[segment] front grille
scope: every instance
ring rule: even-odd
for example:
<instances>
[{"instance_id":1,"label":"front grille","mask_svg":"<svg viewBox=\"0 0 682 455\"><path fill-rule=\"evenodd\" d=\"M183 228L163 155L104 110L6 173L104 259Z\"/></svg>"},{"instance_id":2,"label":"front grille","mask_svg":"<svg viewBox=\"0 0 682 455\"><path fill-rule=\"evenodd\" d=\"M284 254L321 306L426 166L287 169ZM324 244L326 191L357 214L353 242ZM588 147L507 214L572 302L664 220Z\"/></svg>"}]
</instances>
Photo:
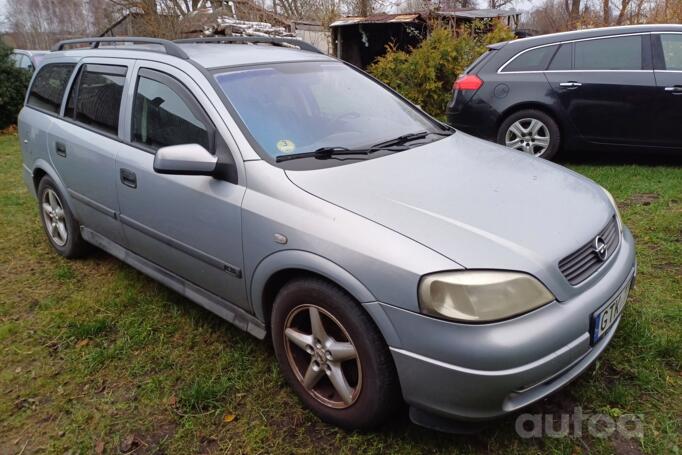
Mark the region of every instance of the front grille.
<instances>
[{"instance_id":1,"label":"front grille","mask_svg":"<svg viewBox=\"0 0 682 455\"><path fill-rule=\"evenodd\" d=\"M591 276L606 261L602 261L594 250L596 240L592 239L577 250L564 258L559 263L559 268L561 272L571 285L577 285ZM609 222L597 235L602 237L606 245L608 253L606 260L608 260L618 247L619 241L619 235L617 222L615 216Z\"/></svg>"}]
</instances>

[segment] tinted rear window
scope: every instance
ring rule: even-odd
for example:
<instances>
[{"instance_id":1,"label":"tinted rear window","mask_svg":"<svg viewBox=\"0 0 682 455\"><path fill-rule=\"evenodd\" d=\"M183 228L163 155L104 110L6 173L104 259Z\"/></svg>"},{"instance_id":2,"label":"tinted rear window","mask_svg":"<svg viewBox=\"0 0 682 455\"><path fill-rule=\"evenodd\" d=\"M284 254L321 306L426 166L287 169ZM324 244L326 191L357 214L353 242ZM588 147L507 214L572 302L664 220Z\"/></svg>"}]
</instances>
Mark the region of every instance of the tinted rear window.
<instances>
[{"instance_id":1,"label":"tinted rear window","mask_svg":"<svg viewBox=\"0 0 682 455\"><path fill-rule=\"evenodd\" d=\"M480 56L470 65L465 69L464 73L467 74L474 71L475 70L482 65L484 61L488 60L496 51L491 49L486 52Z\"/></svg>"},{"instance_id":2,"label":"tinted rear window","mask_svg":"<svg viewBox=\"0 0 682 455\"><path fill-rule=\"evenodd\" d=\"M50 112L55 113L59 112L61 103L68 81L76 64L49 64L40 69L31 87L27 104L34 107Z\"/></svg>"},{"instance_id":3,"label":"tinted rear window","mask_svg":"<svg viewBox=\"0 0 682 455\"><path fill-rule=\"evenodd\" d=\"M609 38L580 41L575 43L574 52L574 69L579 70L638 70L642 69L642 39L640 35L628 36Z\"/></svg>"},{"instance_id":4,"label":"tinted rear window","mask_svg":"<svg viewBox=\"0 0 682 455\"><path fill-rule=\"evenodd\" d=\"M556 45L552 45L529 50L519 54L504 67L503 72L524 71L542 71L546 69L549 62L558 46Z\"/></svg>"},{"instance_id":5,"label":"tinted rear window","mask_svg":"<svg viewBox=\"0 0 682 455\"><path fill-rule=\"evenodd\" d=\"M118 134L119 115L122 95L127 67L108 65L84 65L76 81L73 85L65 113L66 116L72 117L78 122L114 135Z\"/></svg>"},{"instance_id":6,"label":"tinted rear window","mask_svg":"<svg viewBox=\"0 0 682 455\"><path fill-rule=\"evenodd\" d=\"M661 42L665 66L666 70L671 70L678 71L682 70L682 34L665 34L661 36Z\"/></svg>"},{"instance_id":7,"label":"tinted rear window","mask_svg":"<svg viewBox=\"0 0 682 455\"><path fill-rule=\"evenodd\" d=\"M572 46L569 42L561 45L559 49L554 56L547 70L570 70L572 66Z\"/></svg>"}]
</instances>

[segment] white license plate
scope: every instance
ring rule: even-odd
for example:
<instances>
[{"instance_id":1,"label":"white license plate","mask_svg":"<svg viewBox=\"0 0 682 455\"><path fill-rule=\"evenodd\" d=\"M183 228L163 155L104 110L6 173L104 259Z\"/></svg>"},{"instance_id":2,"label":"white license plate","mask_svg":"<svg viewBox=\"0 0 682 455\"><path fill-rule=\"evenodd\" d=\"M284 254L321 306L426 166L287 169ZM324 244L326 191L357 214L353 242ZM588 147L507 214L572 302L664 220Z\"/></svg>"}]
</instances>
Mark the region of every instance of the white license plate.
<instances>
[{"instance_id":1,"label":"white license plate","mask_svg":"<svg viewBox=\"0 0 682 455\"><path fill-rule=\"evenodd\" d=\"M615 322L621 313L625 305L630 288L630 283L627 283L615 298L598 310L592 315L592 344L596 344Z\"/></svg>"}]
</instances>

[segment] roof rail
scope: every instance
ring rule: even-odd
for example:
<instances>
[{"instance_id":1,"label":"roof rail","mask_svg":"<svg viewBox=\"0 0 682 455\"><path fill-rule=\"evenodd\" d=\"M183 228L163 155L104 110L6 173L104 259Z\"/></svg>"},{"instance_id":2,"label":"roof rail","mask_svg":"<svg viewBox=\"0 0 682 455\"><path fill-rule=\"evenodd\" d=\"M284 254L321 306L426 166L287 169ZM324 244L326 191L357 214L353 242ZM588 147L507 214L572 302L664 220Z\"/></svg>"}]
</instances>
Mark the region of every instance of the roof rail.
<instances>
[{"instance_id":1,"label":"roof rail","mask_svg":"<svg viewBox=\"0 0 682 455\"><path fill-rule=\"evenodd\" d=\"M241 43L264 44L270 44L276 46L288 46L297 47L302 50L323 54L323 52L311 44L297 38L275 37L245 36L223 36L219 37L192 38L175 40L174 43L215 43L230 44Z\"/></svg>"},{"instance_id":2,"label":"roof rail","mask_svg":"<svg viewBox=\"0 0 682 455\"><path fill-rule=\"evenodd\" d=\"M151 44L163 46L166 54L185 59L189 59L189 57L177 44L172 41L163 39L144 37L98 37L94 38L81 38L64 40L57 43L50 49L53 51L61 51L66 46L78 44L89 44L91 49L98 49L101 43L126 43Z\"/></svg>"}]
</instances>

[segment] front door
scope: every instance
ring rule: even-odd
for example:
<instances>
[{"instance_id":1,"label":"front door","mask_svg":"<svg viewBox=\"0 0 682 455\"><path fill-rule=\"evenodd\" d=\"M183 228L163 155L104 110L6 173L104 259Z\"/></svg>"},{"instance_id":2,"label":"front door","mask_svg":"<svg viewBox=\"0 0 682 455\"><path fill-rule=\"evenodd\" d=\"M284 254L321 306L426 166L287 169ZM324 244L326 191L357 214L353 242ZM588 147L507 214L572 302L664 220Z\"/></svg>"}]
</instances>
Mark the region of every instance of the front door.
<instances>
[{"instance_id":1,"label":"front door","mask_svg":"<svg viewBox=\"0 0 682 455\"><path fill-rule=\"evenodd\" d=\"M583 40L573 43L573 63L571 71L547 71L546 75L557 95L563 108L583 139L589 142L604 144L645 145L649 143L652 135L652 114L655 108L654 96L656 91L655 81L650 59L649 34L643 34Z\"/></svg>"},{"instance_id":2,"label":"front door","mask_svg":"<svg viewBox=\"0 0 682 455\"><path fill-rule=\"evenodd\" d=\"M657 93L656 97L658 108L654 120L654 137L657 144L666 147L682 148L682 33L663 33L652 35L654 39L655 59L655 74L657 85Z\"/></svg>"},{"instance_id":3,"label":"front door","mask_svg":"<svg viewBox=\"0 0 682 455\"><path fill-rule=\"evenodd\" d=\"M176 175L164 175L154 172L153 165L155 153L160 147L184 144L199 144L214 154L225 143L215 126L220 120L203 93L190 78L177 69L160 64L148 63L138 69L129 106L130 129L129 134L130 144L124 147L117 157L117 170L119 177L117 184L121 222L128 249L218 296L244 308L248 308L242 272L241 204L245 190L242 181L238 184L208 176Z\"/></svg>"}]
</instances>

